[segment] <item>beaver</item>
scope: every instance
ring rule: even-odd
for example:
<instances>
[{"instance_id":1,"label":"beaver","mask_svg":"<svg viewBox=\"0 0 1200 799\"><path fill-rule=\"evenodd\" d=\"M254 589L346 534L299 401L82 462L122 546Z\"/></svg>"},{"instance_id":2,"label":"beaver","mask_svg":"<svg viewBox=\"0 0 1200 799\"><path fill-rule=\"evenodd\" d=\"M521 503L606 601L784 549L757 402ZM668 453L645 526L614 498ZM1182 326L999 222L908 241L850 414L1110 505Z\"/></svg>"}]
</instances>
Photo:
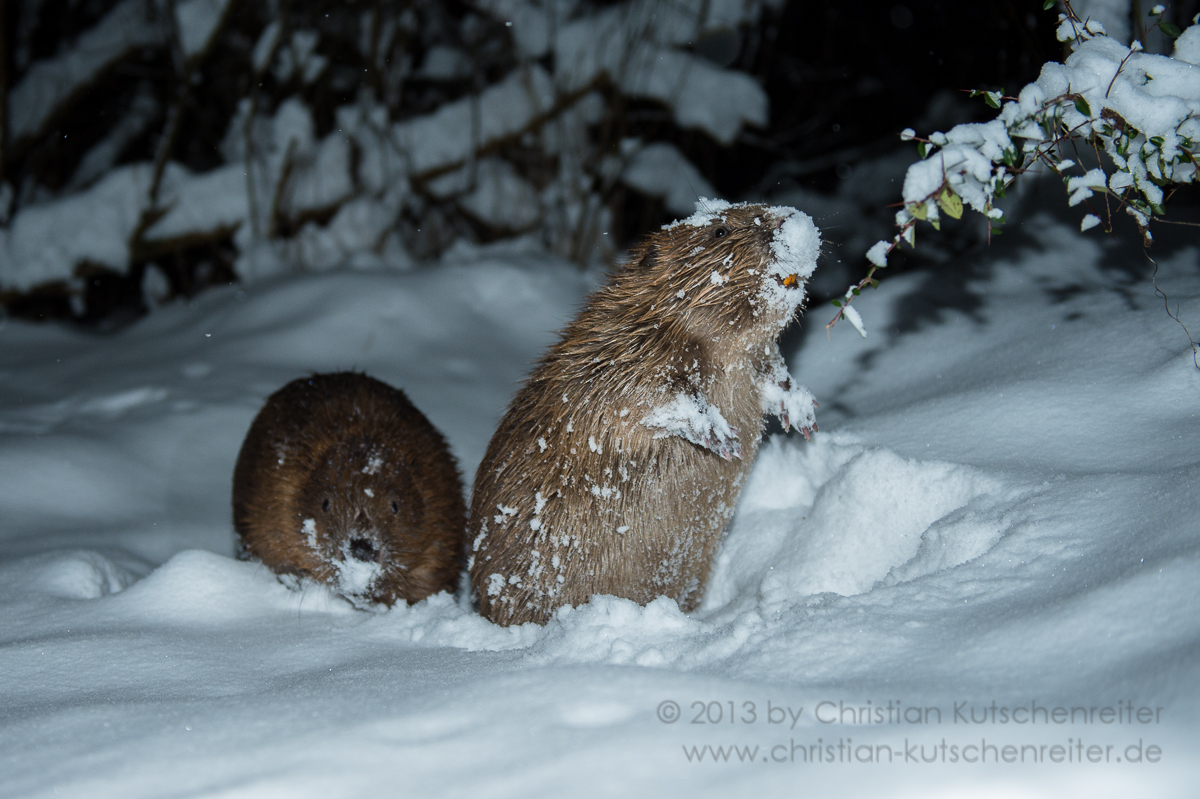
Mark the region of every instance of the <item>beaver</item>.
<instances>
[{"instance_id":1,"label":"beaver","mask_svg":"<svg viewBox=\"0 0 1200 799\"><path fill-rule=\"evenodd\" d=\"M792 208L701 200L693 217L662 227L639 244L571 321L519 391L490 442L476 476L468 525L468 564L473 592L482 614L496 624L545 623L559 606L584 604L595 594L611 594L645 604L662 595L674 598L685 612L695 609L702 595L713 559L759 445L766 414L778 416L785 430L794 425L808 438L816 428L812 394L791 379L776 340L800 307L821 246L819 232L808 216Z\"/></svg>"},{"instance_id":2,"label":"beaver","mask_svg":"<svg viewBox=\"0 0 1200 799\"><path fill-rule=\"evenodd\" d=\"M270 396L253 422L241 447L233 477L233 517L245 557L255 557L278 574L321 581L361 608L389 606L400 600L412 603L442 590L455 591L462 566L465 511L461 477L444 438L401 391L361 373L316 374L292 381Z\"/></svg>"}]
</instances>

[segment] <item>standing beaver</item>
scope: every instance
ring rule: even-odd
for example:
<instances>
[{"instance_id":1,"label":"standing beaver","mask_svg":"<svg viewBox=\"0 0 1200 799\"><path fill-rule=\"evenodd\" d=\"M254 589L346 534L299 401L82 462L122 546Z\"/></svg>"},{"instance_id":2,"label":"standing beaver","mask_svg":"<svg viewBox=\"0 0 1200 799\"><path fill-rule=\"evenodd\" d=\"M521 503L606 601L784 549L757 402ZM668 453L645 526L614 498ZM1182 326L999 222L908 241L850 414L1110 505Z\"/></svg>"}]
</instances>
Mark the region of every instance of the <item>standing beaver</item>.
<instances>
[{"instance_id":1,"label":"standing beaver","mask_svg":"<svg viewBox=\"0 0 1200 799\"><path fill-rule=\"evenodd\" d=\"M649 236L595 294L539 363L495 432L476 476L468 528L470 577L482 614L497 624L545 623L557 607L585 603L595 594L612 594L644 604L663 594L675 599L685 611L696 608L705 586L713 557L759 445L765 414L777 415L784 426L815 431L812 395L791 381L776 341L804 298L803 285L815 267L821 239L810 217L792 208L700 200L696 214Z\"/></svg>"},{"instance_id":2,"label":"standing beaver","mask_svg":"<svg viewBox=\"0 0 1200 799\"><path fill-rule=\"evenodd\" d=\"M258 558L276 573L319 580L360 607L418 600L442 590L455 590L460 571L465 511L460 474L442 436L401 391L360 373L334 373L296 379L272 395L253 422L240 451L234 473L233 496L234 524L247 554Z\"/></svg>"}]
</instances>

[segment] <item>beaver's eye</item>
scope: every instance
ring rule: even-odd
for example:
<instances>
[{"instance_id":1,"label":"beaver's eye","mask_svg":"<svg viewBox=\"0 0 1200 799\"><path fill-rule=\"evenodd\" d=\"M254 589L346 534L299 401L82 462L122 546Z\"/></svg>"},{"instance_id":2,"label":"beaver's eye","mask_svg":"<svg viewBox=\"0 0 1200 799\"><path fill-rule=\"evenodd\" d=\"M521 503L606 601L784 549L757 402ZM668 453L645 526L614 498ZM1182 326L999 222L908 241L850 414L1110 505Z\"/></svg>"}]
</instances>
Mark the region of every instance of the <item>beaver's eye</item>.
<instances>
[{"instance_id":1,"label":"beaver's eye","mask_svg":"<svg viewBox=\"0 0 1200 799\"><path fill-rule=\"evenodd\" d=\"M398 504L395 500L391 504L391 509L393 513L397 513L398 511Z\"/></svg>"},{"instance_id":2,"label":"beaver's eye","mask_svg":"<svg viewBox=\"0 0 1200 799\"><path fill-rule=\"evenodd\" d=\"M322 507L323 511L328 512L330 508L330 502L327 497L322 503Z\"/></svg>"},{"instance_id":3,"label":"beaver's eye","mask_svg":"<svg viewBox=\"0 0 1200 799\"><path fill-rule=\"evenodd\" d=\"M714 230L713 234L714 238L719 239L723 238L728 235L729 232L727 228L723 227L719 227Z\"/></svg>"}]
</instances>

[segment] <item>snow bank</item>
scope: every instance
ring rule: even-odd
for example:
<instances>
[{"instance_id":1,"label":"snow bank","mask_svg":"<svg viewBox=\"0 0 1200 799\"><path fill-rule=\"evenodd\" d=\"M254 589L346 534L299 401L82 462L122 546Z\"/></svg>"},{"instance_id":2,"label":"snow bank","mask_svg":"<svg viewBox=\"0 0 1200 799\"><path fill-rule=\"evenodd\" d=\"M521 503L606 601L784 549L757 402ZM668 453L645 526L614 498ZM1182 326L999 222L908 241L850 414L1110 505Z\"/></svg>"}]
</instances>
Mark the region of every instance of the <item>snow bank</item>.
<instances>
[{"instance_id":1,"label":"snow bank","mask_svg":"<svg viewBox=\"0 0 1200 799\"><path fill-rule=\"evenodd\" d=\"M76 265L82 262L105 266L122 273L129 267L129 239L141 218L152 178L151 164L137 164L114 169L99 182L87 190L63 199L25 208L6 228L0 228L0 286L23 291L47 282L73 278ZM64 236L64 231L71 231L72 235Z\"/></svg>"},{"instance_id":2,"label":"snow bank","mask_svg":"<svg viewBox=\"0 0 1200 799\"><path fill-rule=\"evenodd\" d=\"M760 86L747 74L724 69L679 48L692 44L704 31L756 20L767 3L664 3L642 0L608 8L598 13L569 20L567 4L529 2L525 0L489 0L483 4L494 16L510 23L516 42L526 57L538 60L553 49L558 89L564 94L575 93L605 75L631 96L664 101L680 126L701 129L723 144L730 144L744 125L766 125L768 98Z\"/></svg>"},{"instance_id":3,"label":"snow bank","mask_svg":"<svg viewBox=\"0 0 1200 799\"><path fill-rule=\"evenodd\" d=\"M142 0L123 0L92 28L81 35L75 45L56 57L35 62L8 95L8 135L15 141L40 132L65 100L93 82L101 72L138 48L162 42L166 37L166 27L149 16L146 3ZM194 4L202 0L189 0Z\"/></svg>"},{"instance_id":4,"label":"snow bank","mask_svg":"<svg viewBox=\"0 0 1200 799\"><path fill-rule=\"evenodd\" d=\"M479 147L522 130L536 117L547 112L553 105L553 88L549 77L541 67L533 66L528 69L515 71L502 81L486 89L477 97L469 97L443 106L432 114L396 124L392 132L396 145L407 155L410 173L421 174L463 162Z\"/></svg>"}]
</instances>

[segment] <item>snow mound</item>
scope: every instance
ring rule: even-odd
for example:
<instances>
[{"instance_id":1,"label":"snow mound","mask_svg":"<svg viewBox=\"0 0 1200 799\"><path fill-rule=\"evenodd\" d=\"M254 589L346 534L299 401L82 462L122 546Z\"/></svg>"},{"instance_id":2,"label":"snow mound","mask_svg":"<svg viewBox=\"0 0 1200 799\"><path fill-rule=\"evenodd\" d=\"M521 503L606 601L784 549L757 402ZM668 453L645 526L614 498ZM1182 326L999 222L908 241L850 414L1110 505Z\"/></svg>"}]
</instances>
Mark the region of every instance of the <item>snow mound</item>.
<instances>
[{"instance_id":1,"label":"snow mound","mask_svg":"<svg viewBox=\"0 0 1200 799\"><path fill-rule=\"evenodd\" d=\"M718 562L704 607L711 611L755 589L765 612L825 591L847 596L866 593L881 582L892 584L956 566L983 554L997 542L1005 527L998 510L1014 494L1002 480L969 466L901 457L889 449L832 443L826 435L804 448L791 439L774 438L761 452Z\"/></svg>"},{"instance_id":2,"label":"snow mound","mask_svg":"<svg viewBox=\"0 0 1200 799\"><path fill-rule=\"evenodd\" d=\"M595 663L657 667L669 665L695 648L694 638L712 635L711 626L683 613L673 599L660 597L643 607L629 600L610 596L596 596L588 603L577 608L560 609L532 657L539 662Z\"/></svg>"},{"instance_id":3,"label":"snow mound","mask_svg":"<svg viewBox=\"0 0 1200 799\"><path fill-rule=\"evenodd\" d=\"M87 600L96 599L121 592L136 580L136 576L98 552L90 551L79 551L57 557L41 571L36 580L37 586L47 594L67 599Z\"/></svg>"},{"instance_id":4,"label":"snow mound","mask_svg":"<svg viewBox=\"0 0 1200 799\"><path fill-rule=\"evenodd\" d=\"M543 634L543 628L531 624L502 628L491 623L444 591L410 606L396 604L389 612L371 620L370 625L386 639L436 647L450 647L471 651L499 651L529 647Z\"/></svg>"},{"instance_id":5,"label":"snow mound","mask_svg":"<svg viewBox=\"0 0 1200 799\"><path fill-rule=\"evenodd\" d=\"M202 550L186 550L177 554L145 578L113 599L121 603L125 612L178 623L217 626L232 620L260 617L265 609L286 610L295 613L298 605L313 611L353 613L351 605L311 585L303 594L293 593L270 571L259 564L243 562Z\"/></svg>"},{"instance_id":6,"label":"snow mound","mask_svg":"<svg viewBox=\"0 0 1200 799\"><path fill-rule=\"evenodd\" d=\"M873 449L857 454L818 491L805 525L795 523L773 570L762 579L763 599L772 604L827 591L847 596L864 593L896 567L917 556L924 532L937 520L995 487L994 483L966 466L905 459L886 449Z\"/></svg>"}]
</instances>

